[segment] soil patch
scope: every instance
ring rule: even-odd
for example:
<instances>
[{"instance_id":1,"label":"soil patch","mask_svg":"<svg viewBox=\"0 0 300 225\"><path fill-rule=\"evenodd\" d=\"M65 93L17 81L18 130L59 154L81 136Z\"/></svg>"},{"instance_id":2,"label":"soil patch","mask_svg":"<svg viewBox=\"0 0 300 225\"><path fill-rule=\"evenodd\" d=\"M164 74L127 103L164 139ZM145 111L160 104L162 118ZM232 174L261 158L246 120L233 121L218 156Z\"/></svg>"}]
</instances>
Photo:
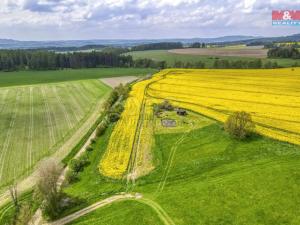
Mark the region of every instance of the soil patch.
<instances>
[{"instance_id":1,"label":"soil patch","mask_svg":"<svg viewBox=\"0 0 300 225\"><path fill-rule=\"evenodd\" d=\"M227 56L244 57L265 58L267 57L267 49L252 48L244 47L246 48L236 49L216 48L197 48L177 49L170 50L167 52L178 54L194 55L207 56Z\"/></svg>"},{"instance_id":2,"label":"soil patch","mask_svg":"<svg viewBox=\"0 0 300 225\"><path fill-rule=\"evenodd\" d=\"M123 77L118 77L106 78L100 79L102 82L111 87L114 88L121 84L126 84L131 82L139 78L135 76L121 76Z\"/></svg>"}]
</instances>

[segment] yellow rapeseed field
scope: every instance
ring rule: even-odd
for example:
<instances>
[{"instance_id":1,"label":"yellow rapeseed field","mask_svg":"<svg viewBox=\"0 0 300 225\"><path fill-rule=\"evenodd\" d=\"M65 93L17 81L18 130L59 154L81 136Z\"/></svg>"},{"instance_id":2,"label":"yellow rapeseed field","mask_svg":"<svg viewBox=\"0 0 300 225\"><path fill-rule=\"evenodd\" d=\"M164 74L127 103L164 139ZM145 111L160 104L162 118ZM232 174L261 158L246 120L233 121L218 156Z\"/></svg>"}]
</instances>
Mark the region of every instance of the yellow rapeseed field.
<instances>
[{"instance_id":1,"label":"yellow rapeseed field","mask_svg":"<svg viewBox=\"0 0 300 225\"><path fill-rule=\"evenodd\" d=\"M130 97L126 103L125 110L117 124L110 139L109 146L105 155L100 164L100 169L102 173L108 176L117 178L123 176L127 170L132 152L136 152L134 161L137 157L142 158L143 150L151 147L152 130L151 125L151 104L154 102L160 102L165 99L169 100L176 106L197 112L212 118L223 122L233 111L245 111L250 113L256 125L256 131L261 134L280 140L300 144L300 68L288 69L262 69L256 70L234 69L215 70L209 69L202 70L184 69L174 69L164 70L154 75L152 79L140 82L134 85ZM143 160L139 160L141 164Z\"/></svg>"},{"instance_id":2,"label":"yellow rapeseed field","mask_svg":"<svg viewBox=\"0 0 300 225\"><path fill-rule=\"evenodd\" d=\"M115 127L110 138L108 146L103 158L101 159L99 167L101 173L106 176L114 178L122 178L128 168L131 157L137 158L141 160L141 162L132 159L131 169L138 168L144 168L146 167L141 165L142 160L145 164L149 164L149 160L145 160L148 154L147 151L150 152L152 137L151 128L151 121L147 122L152 116L153 111L149 109L149 101L144 96L147 85L156 80L153 78L146 80L134 84L125 105L125 109ZM144 152L137 151L137 148L143 148ZM136 175L145 173L145 171L136 172ZM151 162L148 169L151 170ZM146 127L150 127L149 129L144 128Z\"/></svg>"}]
</instances>

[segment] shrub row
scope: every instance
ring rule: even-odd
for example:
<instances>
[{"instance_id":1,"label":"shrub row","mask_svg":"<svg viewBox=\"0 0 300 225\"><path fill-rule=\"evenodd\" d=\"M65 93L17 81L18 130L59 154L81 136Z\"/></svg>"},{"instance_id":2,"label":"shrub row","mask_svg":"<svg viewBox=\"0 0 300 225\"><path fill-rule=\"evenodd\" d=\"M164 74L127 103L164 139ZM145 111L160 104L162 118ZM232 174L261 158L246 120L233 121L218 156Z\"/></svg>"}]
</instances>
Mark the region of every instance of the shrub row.
<instances>
[{"instance_id":1,"label":"shrub row","mask_svg":"<svg viewBox=\"0 0 300 225\"><path fill-rule=\"evenodd\" d=\"M130 87L129 85L123 85L121 84L113 90L108 98L104 104L104 110L102 120L99 124L96 129L96 138L91 139L91 144L85 148L85 153L78 158L73 158L69 163L69 169L66 175L66 180L69 184L75 182L79 180L79 173L83 171L85 167L90 164L89 157L89 152L93 151L94 147L93 146L98 138L104 134L110 123L116 122L119 118L124 109L123 103L128 96L129 95Z\"/></svg>"}]
</instances>

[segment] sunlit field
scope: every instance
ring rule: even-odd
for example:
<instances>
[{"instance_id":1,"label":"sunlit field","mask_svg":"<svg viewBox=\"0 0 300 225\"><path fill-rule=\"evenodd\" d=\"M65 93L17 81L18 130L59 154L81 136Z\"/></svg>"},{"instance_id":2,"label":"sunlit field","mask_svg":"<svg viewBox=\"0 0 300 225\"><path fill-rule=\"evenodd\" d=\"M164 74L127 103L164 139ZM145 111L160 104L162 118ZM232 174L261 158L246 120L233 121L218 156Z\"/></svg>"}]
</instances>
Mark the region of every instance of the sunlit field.
<instances>
[{"instance_id":1,"label":"sunlit field","mask_svg":"<svg viewBox=\"0 0 300 225\"><path fill-rule=\"evenodd\" d=\"M1 98L0 107L0 187L24 175L28 175L40 159L53 154L58 150L66 151L60 148L84 123L93 113L98 111L103 97L109 92L110 88L95 79L89 81L79 81L39 85L8 87L0 88L0 94Z\"/></svg>"},{"instance_id":2,"label":"sunlit field","mask_svg":"<svg viewBox=\"0 0 300 225\"><path fill-rule=\"evenodd\" d=\"M140 154L147 154L145 150L151 146L152 131L149 123L153 118L152 104L168 100L176 106L193 111L222 122L234 111L245 111L250 113L256 125L255 131L260 134L276 139L296 144L300 144L300 101L299 88L300 82L299 69L252 70L199 70L171 69L162 71L154 75L152 79L143 81L134 85L129 99L126 104L125 109L112 134L105 156L100 163L100 171L105 175L116 178L120 178L124 175L128 168L131 169L144 162L143 156L137 157ZM136 158L134 163L129 164L131 156ZM133 169L134 175L138 175L141 171ZM118 136L118 142L115 141Z\"/></svg>"}]
</instances>

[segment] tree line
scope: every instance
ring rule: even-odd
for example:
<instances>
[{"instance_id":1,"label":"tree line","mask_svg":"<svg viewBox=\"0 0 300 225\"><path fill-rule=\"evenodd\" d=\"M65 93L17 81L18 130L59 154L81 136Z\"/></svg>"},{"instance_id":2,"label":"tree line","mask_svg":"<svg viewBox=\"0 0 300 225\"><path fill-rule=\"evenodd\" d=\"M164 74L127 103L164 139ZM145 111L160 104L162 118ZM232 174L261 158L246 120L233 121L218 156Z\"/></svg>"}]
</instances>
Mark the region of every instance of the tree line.
<instances>
[{"instance_id":1,"label":"tree line","mask_svg":"<svg viewBox=\"0 0 300 225\"><path fill-rule=\"evenodd\" d=\"M131 49L131 51L137 51L154 50L163 50L174 49L183 48L183 44L180 42L162 42L158 43L154 43L146 44L135 46L134 45Z\"/></svg>"},{"instance_id":2,"label":"tree line","mask_svg":"<svg viewBox=\"0 0 300 225\"><path fill-rule=\"evenodd\" d=\"M300 59L300 53L298 49L292 46L288 47L277 47L273 48L268 51L268 57L271 58L285 58Z\"/></svg>"},{"instance_id":3,"label":"tree line","mask_svg":"<svg viewBox=\"0 0 300 225\"><path fill-rule=\"evenodd\" d=\"M133 60L131 56L116 54L118 53L106 52L96 52L96 51L84 53L85 52L77 52L64 54L62 53L57 53L49 51L40 51L18 50L2 50L0 53L0 70L5 71L11 71L24 69L37 70L47 70L69 68L85 68L102 67L100 66L109 67L129 67L133 65Z\"/></svg>"},{"instance_id":4,"label":"tree line","mask_svg":"<svg viewBox=\"0 0 300 225\"><path fill-rule=\"evenodd\" d=\"M162 69L166 67L165 62L150 60L152 59L133 60L132 56L128 55L120 54L124 52L111 50L113 51L95 52L97 51L88 52L58 53L49 51L45 51L17 50L0 50L0 71L32 70L52 70L68 68L76 69L83 68L111 67L146 67Z\"/></svg>"},{"instance_id":5,"label":"tree line","mask_svg":"<svg viewBox=\"0 0 300 225\"><path fill-rule=\"evenodd\" d=\"M268 61L264 63L263 63L261 59L256 59L252 60L215 60L213 66L213 68L220 69L225 69L229 68L236 69L262 69L260 68L268 69L277 68L279 67L277 63L278 62L274 62Z\"/></svg>"},{"instance_id":6,"label":"tree line","mask_svg":"<svg viewBox=\"0 0 300 225\"><path fill-rule=\"evenodd\" d=\"M0 50L0 71L32 70L52 70L70 68L75 69L86 68L109 67L128 67L161 69L173 67L178 68L214 68L218 69L229 68L275 68L279 67L276 62L271 62L269 61L263 63L261 59L247 60L237 60L215 59L212 65L208 66L204 61L186 62L178 60L174 62L159 61L147 58L134 59L129 55L122 54L123 52L119 50L118 51L110 50L102 52L85 52L63 53L57 53L49 51L12 50Z\"/></svg>"}]
</instances>

